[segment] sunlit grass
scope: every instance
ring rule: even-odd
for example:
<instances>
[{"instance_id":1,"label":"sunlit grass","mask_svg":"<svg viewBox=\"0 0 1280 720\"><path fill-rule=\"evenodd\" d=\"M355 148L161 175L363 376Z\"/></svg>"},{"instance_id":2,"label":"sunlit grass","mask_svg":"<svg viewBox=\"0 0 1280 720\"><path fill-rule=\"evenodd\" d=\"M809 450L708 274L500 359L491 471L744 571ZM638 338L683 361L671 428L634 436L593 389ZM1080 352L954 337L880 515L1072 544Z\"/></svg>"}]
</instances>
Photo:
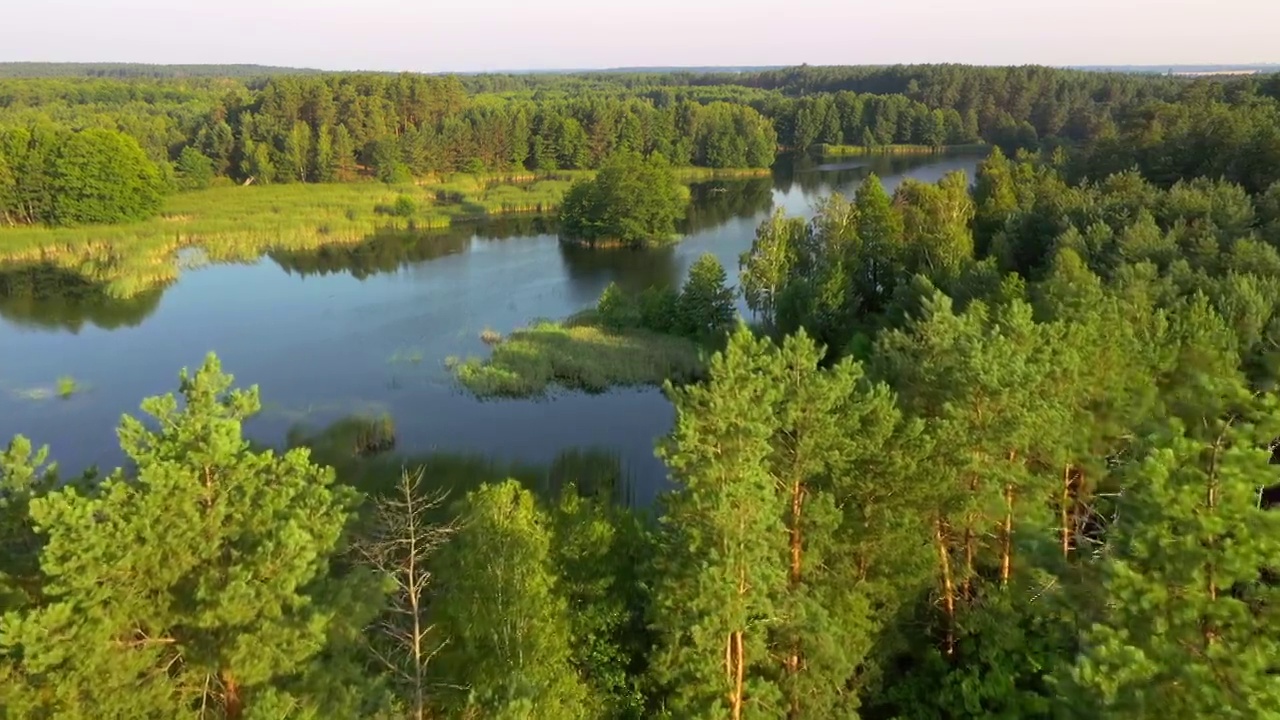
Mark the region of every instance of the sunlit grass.
<instances>
[{"instance_id":1,"label":"sunlit grass","mask_svg":"<svg viewBox=\"0 0 1280 720\"><path fill-rule=\"evenodd\" d=\"M983 151L987 149L986 145L979 143L971 144L938 146L915 144L900 144L880 145L868 147L861 145L842 145L820 144L815 149L815 154L825 157L838 157L884 155L929 155L947 153L963 153Z\"/></svg>"},{"instance_id":2,"label":"sunlit grass","mask_svg":"<svg viewBox=\"0 0 1280 720\"><path fill-rule=\"evenodd\" d=\"M677 382L694 381L703 373L706 361L704 349L689 339L640 330L611 333L597 325L592 314L584 314L564 322L538 321L494 344L491 358L450 359L447 363L462 385L479 397L528 397L542 395L553 385L590 392L602 392L613 387L662 384L667 379Z\"/></svg>"},{"instance_id":3,"label":"sunlit grass","mask_svg":"<svg viewBox=\"0 0 1280 720\"><path fill-rule=\"evenodd\" d=\"M177 280L181 270L209 262L249 262L270 251L306 251L325 246L358 243L381 231L444 229L462 220L507 213L550 213L556 211L565 193L576 179L591 177L594 171L560 171L540 177L530 173L455 174L451 177L422 179L413 184L387 185L376 182L250 186L225 185L169 196L160 215L147 221L120 225L60 228L36 227L0 228L0 265L70 273L99 285L108 297L127 298ZM689 168L676 171L686 181L761 172ZM202 248L200 261L180 263L175 255L182 248Z\"/></svg>"}]
</instances>

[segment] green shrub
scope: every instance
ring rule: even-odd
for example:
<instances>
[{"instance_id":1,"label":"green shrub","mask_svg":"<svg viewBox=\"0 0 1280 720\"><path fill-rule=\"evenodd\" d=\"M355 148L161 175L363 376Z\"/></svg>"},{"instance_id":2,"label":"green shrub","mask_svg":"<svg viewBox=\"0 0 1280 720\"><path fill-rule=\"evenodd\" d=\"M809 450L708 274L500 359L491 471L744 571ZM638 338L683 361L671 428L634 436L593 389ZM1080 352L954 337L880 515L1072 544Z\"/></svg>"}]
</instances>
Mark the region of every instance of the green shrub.
<instances>
[{"instance_id":1,"label":"green shrub","mask_svg":"<svg viewBox=\"0 0 1280 720\"><path fill-rule=\"evenodd\" d=\"M396 197L392 207L392 214L398 217L411 217L417 213L418 207L416 202L409 196L402 194Z\"/></svg>"},{"instance_id":2,"label":"green shrub","mask_svg":"<svg viewBox=\"0 0 1280 720\"><path fill-rule=\"evenodd\" d=\"M639 300L640 325L645 328L654 332L665 333L672 333L676 331L676 319L678 300L678 293L667 287L650 287L641 293Z\"/></svg>"},{"instance_id":3,"label":"green shrub","mask_svg":"<svg viewBox=\"0 0 1280 720\"><path fill-rule=\"evenodd\" d=\"M634 300L618 287L616 283L610 283L600 297L597 304L597 312L601 324L608 329L615 331L637 326L640 320L639 309Z\"/></svg>"}]
</instances>

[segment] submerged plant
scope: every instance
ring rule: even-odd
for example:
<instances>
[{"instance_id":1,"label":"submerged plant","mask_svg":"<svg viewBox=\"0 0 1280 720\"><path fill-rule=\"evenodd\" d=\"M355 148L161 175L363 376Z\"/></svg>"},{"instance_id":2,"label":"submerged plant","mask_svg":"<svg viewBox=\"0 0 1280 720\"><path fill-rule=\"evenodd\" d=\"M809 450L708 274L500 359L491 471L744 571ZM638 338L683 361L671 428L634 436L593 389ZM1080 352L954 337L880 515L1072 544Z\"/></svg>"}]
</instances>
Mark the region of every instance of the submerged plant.
<instances>
[{"instance_id":1,"label":"submerged plant","mask_svg":"<svg viewBox=\"0 0 1280 720\"><path fill-rule=\"evenodd\" d=\"M361 419L359 427L356 432L353 450L354 454L361 457L368 457L392 450L395 446L396 440L394 423L390 415L385 413L375 418Z\"/></svg>"}]
</instances>

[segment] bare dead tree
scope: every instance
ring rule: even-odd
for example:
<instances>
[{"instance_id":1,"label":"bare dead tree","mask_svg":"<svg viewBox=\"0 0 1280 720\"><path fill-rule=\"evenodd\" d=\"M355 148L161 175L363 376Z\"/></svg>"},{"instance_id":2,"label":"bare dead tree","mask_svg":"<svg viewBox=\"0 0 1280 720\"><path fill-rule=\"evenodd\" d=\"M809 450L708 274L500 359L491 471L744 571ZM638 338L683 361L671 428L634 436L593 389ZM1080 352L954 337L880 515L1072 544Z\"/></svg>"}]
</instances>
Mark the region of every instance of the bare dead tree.
<instances>
[{"instance_id":1,"label":"bare dead tree","mask_svg":"<svg viewBox=\"0 0 1280 720\"><path fill-rule=\"evenodd\" d=\"M356 546L359 554L370 568L394 584L389 608L371 629L370 647L373 654L391 673L397 687L410 707L408 717L418 720L426 719L429 696L427 673L430 662L447 641L436 636L427 616L427 591L433 578L427 563L433 552L446 542L454 529L451 524L432 523L430 516L445 500L447 493L439 492L424 495L422 487L423 471L404 469L395 494L376 500L371 530Z\"/></svg>"}]
</instances>

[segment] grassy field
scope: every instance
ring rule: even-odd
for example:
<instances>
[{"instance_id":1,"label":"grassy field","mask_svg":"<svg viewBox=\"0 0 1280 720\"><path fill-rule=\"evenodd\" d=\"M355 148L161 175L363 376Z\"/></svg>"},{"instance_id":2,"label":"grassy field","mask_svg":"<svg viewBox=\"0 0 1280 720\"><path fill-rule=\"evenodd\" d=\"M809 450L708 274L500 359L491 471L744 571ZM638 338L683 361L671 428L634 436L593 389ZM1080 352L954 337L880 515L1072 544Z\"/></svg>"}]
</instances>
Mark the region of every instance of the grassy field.
<instances>
[{"instance_id":1,"label":"grassy field","mask_svg":"<svg viewBox=\"0 0 1280 720\"><path fill-rule=\"evenodd\" d=\"M989 148L984 143L960 145L950 145L938 147L928 145L896 144L870 147L858 145L831 145L823 144L816 147L815 154L825 157L839 157L881 155L925 155L955 153L980 152Z\"/></svg>"},{"instance_id":2,"label":"grassy field","mask_svg":"<svg viewBox=\"0 0 1280 720\"><path fill-rule=\"evenodd\" d=\"M574 179L592 176L591 171L567 171L539 177L528 174L457 175L446 178L430 178L397 187L374 183L249 186L224 186L169 196L160 215L142 223L64 228L32 227L0 228L0 270L74 276L99 286L110 297L128 298L176 279L180 271L176 250L198 246L210 262L250 261L269 251L303 251L329 245L358 243L379 231L441 229L459 221L506 213L547 213L555 211ZM758 171L691 168L679 170L681 177L689 182ZM397 200L408 198L412 213L397 212Z\"/></svg>"},{"instance_id":3,"label":"grassy field","mask_svg":"<svg viewBox=\"0 0 1280 720\"><path fill-rule=\"evenodd\" d=\"M461 384L479 397L531 397L545 394L552 385L596 393L620 386L660 385L666 380L686 382L698 379L704 371L707 359L705 350L690 339L644 331L609 332L599 326L592 310L561 322L538 321L494 344L491 358L485 359L449 360L451 368Z\"/></svg>"}]
</instances>

